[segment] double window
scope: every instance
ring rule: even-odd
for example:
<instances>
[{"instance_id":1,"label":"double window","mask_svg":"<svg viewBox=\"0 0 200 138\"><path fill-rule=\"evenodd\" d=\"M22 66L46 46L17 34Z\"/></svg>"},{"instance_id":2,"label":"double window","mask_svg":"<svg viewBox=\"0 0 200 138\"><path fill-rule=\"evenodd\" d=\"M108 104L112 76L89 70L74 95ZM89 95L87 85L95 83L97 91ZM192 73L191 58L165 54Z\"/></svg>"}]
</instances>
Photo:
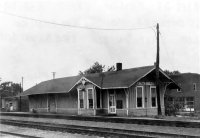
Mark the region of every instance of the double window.
<instances>
[{"instance_id":1,"label":"double window","mask_svg":"<svg viewBox=\"0 0 200 138\"><path fill-rule=\"evenodd\" d=\"M155 86L151 86L150 89L151 105L151 107L157 107L157 101L156 88Z\"/></svg>"},{"instance_id":2,"label":"double window","mask_svg":"<svg viewBox=\"0 0 200 138\"><path fill-rule=\"evenodd\" d=\"M143 86L137 86L136 89L136 107L139 108L143 108L144 106L144 99Z\"/></svg>"},{"instance_id":3,"label":"double window","mask_svg":"<svg viewBox=\"0 0 200 138\"><path fill-rule=\"evenodd\" d=\"M94 94L93 89L87 89L87 94L85 90L78 90L78 96L79 104L79 108L84 108L93 109L94 107ZM87 99L87 101L84 100Z\"/></svg>"}]
</instances>

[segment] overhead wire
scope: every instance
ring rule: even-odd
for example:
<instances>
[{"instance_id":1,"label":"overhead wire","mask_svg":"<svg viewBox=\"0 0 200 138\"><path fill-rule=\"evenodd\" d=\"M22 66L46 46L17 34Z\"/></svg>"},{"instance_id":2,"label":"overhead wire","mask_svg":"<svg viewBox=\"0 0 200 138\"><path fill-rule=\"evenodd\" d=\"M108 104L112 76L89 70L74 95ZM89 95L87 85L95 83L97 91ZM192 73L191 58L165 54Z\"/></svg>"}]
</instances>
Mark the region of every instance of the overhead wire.
<instances>
[{"instance_id":1,"label":"overhead wire","mask_svg":"<svg viewBox=\"0 0 200 138\"><path fill-rule=\"evenodd\" d=\"M12 13L7 12L3 11L0 11L0 13L15 17L21 18L23 19L30 20L43 23L55 25L60 26L74 28L84 29L95 30L110 31L108 30L113 31L126 31L146 29L152 29L153 31L153 27L156 27L154 26L140 27L132 28L100 28L96 27L82 26L67 24L58 23L49 21L42 20L34 18L28 17L23 16ZM155 30L154 31L155 33Z\"/></svg>"}]
</instances>

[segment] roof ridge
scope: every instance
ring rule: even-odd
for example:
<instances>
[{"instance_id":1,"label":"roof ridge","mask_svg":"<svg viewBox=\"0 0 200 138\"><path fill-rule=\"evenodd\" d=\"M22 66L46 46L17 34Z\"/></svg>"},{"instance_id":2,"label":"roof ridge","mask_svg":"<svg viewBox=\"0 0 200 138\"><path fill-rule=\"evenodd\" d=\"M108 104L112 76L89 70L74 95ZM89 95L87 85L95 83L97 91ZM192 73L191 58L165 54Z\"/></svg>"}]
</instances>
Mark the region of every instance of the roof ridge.
<instances>
[{"instance_id":1,"label":"roof ridge","mask_svg":"<svg viewBox=\"0 0 200 138\"><path fill-rule=\"evenodd\" d=\"M92 75L96 76L94 75L104 74L116 72L121 72L129 70L138 69L140 69L150 67L154 67L154 65L151 65L147 66L136 67L132 68L124 69L117 71L109 71L98 73L94 73L82 75L85 77L90 76L94 76Z\"/></svg>"},{"instance_id":2,"label":"roof ridge","mask_svg":"<svg viewBox=\"0 0 200 138\"><path fill-rule=\"evenodd\" d=\"M193 73L189 72L187 73L183 73L170 75L168 76L172 76L185 75L200 75L200 74L196 73Z\"/></svg>"}]
</instances>

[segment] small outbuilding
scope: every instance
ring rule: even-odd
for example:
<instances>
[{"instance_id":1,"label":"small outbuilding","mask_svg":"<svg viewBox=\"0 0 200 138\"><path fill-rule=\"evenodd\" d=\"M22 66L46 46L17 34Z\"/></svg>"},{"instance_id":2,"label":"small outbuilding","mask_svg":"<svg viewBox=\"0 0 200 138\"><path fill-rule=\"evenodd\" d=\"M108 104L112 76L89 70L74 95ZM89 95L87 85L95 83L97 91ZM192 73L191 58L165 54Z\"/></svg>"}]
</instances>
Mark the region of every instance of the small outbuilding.
<instances>
[{"instance_id":1,"label":"small outbuilding","mask_svg":"<svg viewBox=\"0 0 200 138\"><path fill-rule=\"evenodd\" d=\"M92 116L99 115L107 115L130 116L148 116L157 115L157 100L155 80L156 73L155 66L147 66L122 70L120 65L117 71L98 73L80 76L76 76L61 78L45 81L27 90L20 95L29 97L29 110L31 111L53 113L62 113L70 115L88 115ZM159 71L160 81L160 98L161 102L162 114L164 114L164 95L167 87L172 88L178 88L174 81L168 76L160 69Z\"/></svg>"},{"instance_id":2,"label":"small outbuilding","mask_svg":"<svg viewBox=\"0 0 200 138\"><path fill-rule=\"evenodd\" d=\"M0 106L1 104L1 109L0 109L3 113L4 111L8 112L16 112L20 111L25 112L29 111L28 101L28 97L26 96L20 97L17 95L15 95L11 92L5 91L1 93L0 96L1 102Z\"/></svg>"}]
</instances>

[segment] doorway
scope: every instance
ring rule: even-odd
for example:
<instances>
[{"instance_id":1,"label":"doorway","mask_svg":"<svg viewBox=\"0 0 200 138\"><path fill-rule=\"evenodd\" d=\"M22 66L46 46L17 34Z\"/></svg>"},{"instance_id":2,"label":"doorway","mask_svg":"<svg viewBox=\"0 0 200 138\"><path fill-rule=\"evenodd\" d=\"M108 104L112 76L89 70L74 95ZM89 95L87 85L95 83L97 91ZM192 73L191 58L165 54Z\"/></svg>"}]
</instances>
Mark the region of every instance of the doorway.
<instances>
[{"instance_id":1,"label":"doorway","mask_svg":"<svg viewBox=\"0 0 200 138\"><path fill-rule=\"evenodd\" d=\"M116 114L116 106L115 93L109 93L109 112L107 113L112 114Z\"/></svg>"},{"instance_id":2,"label":"doorway","mask_svg":"<svg viewBox=\"0 0 200 138\"><path fill-rule=\"evenodd\" d=\"M54 113L56 112L56 99L54 94L50 94L49 97L49 112Z\"/></svg>"}]
</instances>

